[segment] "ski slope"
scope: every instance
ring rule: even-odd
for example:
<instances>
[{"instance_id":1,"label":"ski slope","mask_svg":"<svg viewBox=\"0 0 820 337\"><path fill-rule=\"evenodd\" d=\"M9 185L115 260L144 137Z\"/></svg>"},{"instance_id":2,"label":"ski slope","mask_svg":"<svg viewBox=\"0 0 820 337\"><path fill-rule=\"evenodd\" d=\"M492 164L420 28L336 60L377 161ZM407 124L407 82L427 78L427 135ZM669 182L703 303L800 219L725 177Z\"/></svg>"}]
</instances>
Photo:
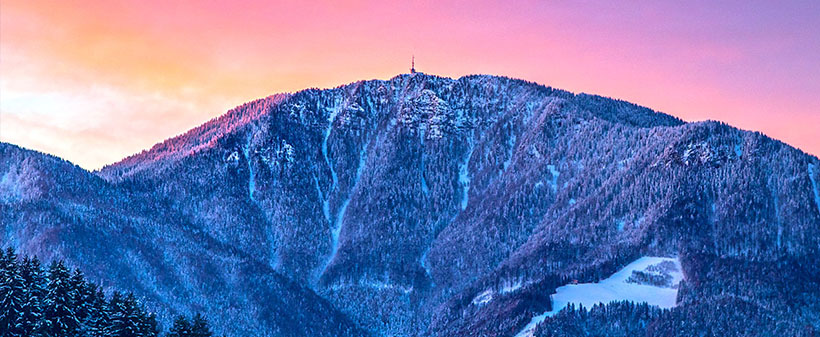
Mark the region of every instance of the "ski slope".
<instances>
[{"instance_id":1,"label":"ski slope","mask_svg":"<svg viewBox=\"0 0 820 337\"><path fill-rule=\"evenodd\" d=\"M645 303L663 308L670 308L676 306L678 286L683 277L679 260L675 258L661 257L642 257L626 266L608 278L595 283L569 284L556 289L556 294L552 295L553 310L534 317L531 321L516 337L532 337L538 324L557 313L571 303L589 308L597 304L604 304L616 301L630 301L638 303ZM666 282L655 284L642 279L641 275L657 278Z\"/></svg>"}]
</instances>

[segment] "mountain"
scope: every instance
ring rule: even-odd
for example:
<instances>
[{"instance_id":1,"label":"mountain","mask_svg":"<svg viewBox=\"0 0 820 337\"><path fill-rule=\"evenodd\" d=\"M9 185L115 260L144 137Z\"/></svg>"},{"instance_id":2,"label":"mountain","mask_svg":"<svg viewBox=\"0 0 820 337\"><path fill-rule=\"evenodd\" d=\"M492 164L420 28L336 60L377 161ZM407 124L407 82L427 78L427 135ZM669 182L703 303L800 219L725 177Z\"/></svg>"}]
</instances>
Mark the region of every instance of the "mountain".
<instances>
[{"instance_id":1,"label":"mountain","mask_svg":"<svg viewBox=\"0 0 820 337\"><path fill-rule=\"evenodd\" d=\"M88 277L105 287L131 290L169 322L172 314L203 311L234 335L246 335L264 331L268 335L319 336L364 335L364 331L312 290L294 282L274 271L271 267L232 247L221 244L197 228L164 201L148 195L134 193L111 184L91 173L58 158L2 143L0 147L0 198L2 205L3 245L17 246L20 250L49 261L63 259L80 268Z\"/></svg>"},{"instance_id":2,"label":"mountain","mask_svg":"<svg viewBox=\"0 0 820 337\"><path fill-rule=\"evenodd\" d=\"M602 320L624 319L602 335L688 335L683 319L707 331L755 332L761 335L816 333L820 328L820 186L819 159L760 134L740 130L718 122L685 123L674 117L619 100L564 91L516 79L482 75L452 79L417 73L385 80L362 81L326 90L312 89L264 98L241 106L193 130L92 173L58 159L4 144L0 161L3 238L26 253L69 260L90 276L126 285L165 315L205 311L217 331L233 335L366 335L455 336L572 335ZM602 281L641 257L675 257L683 279L674 285L675 305L667 309L616 303L591 309L572 307L553 316L550 296L562 286ZM666 277L651 268L632 271L641 280ZM720 323L724 317L753 317Z\"/></svg>"}]
</instances>

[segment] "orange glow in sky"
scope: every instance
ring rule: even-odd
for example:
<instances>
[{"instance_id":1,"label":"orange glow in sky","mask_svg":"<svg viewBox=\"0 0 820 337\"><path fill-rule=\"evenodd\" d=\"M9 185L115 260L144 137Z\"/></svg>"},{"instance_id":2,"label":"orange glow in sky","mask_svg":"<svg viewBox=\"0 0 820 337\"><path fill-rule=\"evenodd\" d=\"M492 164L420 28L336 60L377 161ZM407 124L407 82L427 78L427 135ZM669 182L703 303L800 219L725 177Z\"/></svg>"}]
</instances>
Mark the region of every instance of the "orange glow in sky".
<instances>
[{"instance_id":1,"label":"orange glow in sky","mask_svg":"<svg viewBox=\"0 0 820 337\"><path fill-rule=\"evenodd\" d=\"M774 2L770 1L686 2L649 1L629 6L614 1L400 1L286 2L256 1L68 1L4 0L0 6L0 140L60 156L89 169L96 169L198 125L243 102L281 92L291 92L310 87L331 87L362 79L386 79L408 71L411 54L416 56L416 67L422 72L451 77L480 73L511 76L576 92L594 93L630 101L689 120L717 119L744 129L757 130L813 154L820 155L820 5L815 1Z\"/></svg>"}]
</instances>

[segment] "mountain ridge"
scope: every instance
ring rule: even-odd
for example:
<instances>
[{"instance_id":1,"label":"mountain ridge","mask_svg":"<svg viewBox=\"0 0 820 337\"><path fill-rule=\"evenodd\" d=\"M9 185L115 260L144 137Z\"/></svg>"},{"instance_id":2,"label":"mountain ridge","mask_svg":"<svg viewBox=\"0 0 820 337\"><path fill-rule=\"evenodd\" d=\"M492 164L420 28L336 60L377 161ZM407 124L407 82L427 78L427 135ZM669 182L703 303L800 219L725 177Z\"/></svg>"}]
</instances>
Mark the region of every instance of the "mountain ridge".
<instances>
[{"instance_id":1,"label":"mountain ridge","mask_svg":"<svg viewBox=\"0 0 820 337\"><path fill-rule=\"evenodd\" d=\"M386 83L404 76L430 77L455 81L474 78L501 78L513 81L518 81L525 84L538 86L548 90L556 90L573 96L578 95L593 97L597 99L612 100L646 110L650 113L661 115L679 123L683 121L676 117L625 101L603 96L581 92L577 94L526 80L503 76L480 74L467 75L456 78L444 77L417 72L413 74L400 74L388 80L362 80L340 85L332 88L321 89L317 88L306 88L293 93L277 93L264 98L250 101L239 105L229 110L225 113L178 135L157 143L150 148L127 156L115 162L108 164L93 172L107 179L112 179L119 167L126 166L135 161L144 160L153 152L160 152L165 150L180 141L197 136L208 129L221 126L225 123L226 130L219 130L223 133L233 131L233 128L240 127L257 119L262 112L252 107L255 105L262 105L266 104L273 105L282 103L289 98L300 93L321 90L331 90L351 87L365 82L376 83ZM251 116L238 116L243 112L252 112ZM230 124L235 121L239 122L243 125ZM222 135L217 133L216 137Z\"/></svg>"},{"instance_id":2,"label":"mountain ridge","mask_svg":"<svg viewBox=\"0 0 820 337\"><path fill-rule=\"evenodd\" d=\"M71 187L70 193L36 196L30 201L10 197L3 188L5 238L30 253L64 246L58 255L97 266L144 285L137 289L157 304L177 287L193 289L170 313L203 308L221 324L239 318L246 327L223 328L225 332L309 335L328 320L341 331L359 331L363 334L512 336L551 306L549 295L570 281L595 282L641 256L679 256L686 280L681 283L680 313L717 297L715 289L734 291L741 302L727 302L722 312L751 303L780 318L797 309L804 311L787 322L812 324L819 308L796 297L819 298L810 280L779 288L767 286L793 280L820 279L820 271L800 264L820 255L820 206L816 204L819 159L764 135L711 121L691 123L627 102L586 94L577 94L507 77L476 75L454 79L414 73L385 80L360 81L330 89L310 89L249 102L179 136L89 174L105 178L87 186L64 179L46 185ZM111 223L113 230L95 229L111 242L94 243L115 250L120 243L131 261L154 260L152 268L141 262L130 268L105 255L87 253L81 236L59 235L43 241L44 233L96 227ZM314 300L295 306L296 314L308 320L321 308L331 308L311 329L299 330L275 317L257 316L258 312L284 313L264 296L283 296L288 290ZM38 156L14 154L0 163L4 186L27 170L18 163ZM247 285L259 279L271 280L272 292L259 298L247 298ZM73 177L71 170L45 165L41 171ZM165 279L164 288L151 289L153 279ZM233 287L227 295L218 294L218 288ZM665 320L677 316L664 314L652 319ZM222 310L226 300L233 304L228 312ZM558 324L561 315L542 324ZM711 278L711 274L741 276ZM215 282L204 275L219 275ZM81 200L79 208L68 200Z\"/></svg>"}]
</instances>

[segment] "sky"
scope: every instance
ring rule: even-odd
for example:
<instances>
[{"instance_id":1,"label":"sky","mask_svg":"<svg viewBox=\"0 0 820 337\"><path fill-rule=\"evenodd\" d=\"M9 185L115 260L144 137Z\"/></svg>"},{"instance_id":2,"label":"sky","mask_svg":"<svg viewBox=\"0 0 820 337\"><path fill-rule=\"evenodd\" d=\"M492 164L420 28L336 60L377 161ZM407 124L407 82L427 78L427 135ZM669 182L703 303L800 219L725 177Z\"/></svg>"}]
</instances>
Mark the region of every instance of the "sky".
<instances>
[{"instance_id":1,"label":"sky","mask_svg":"<svg viewBox=\"0 0 820 337\"><path fill-rule=\"evenodd\" d=\"M88 169L97 169L196 126L244 102L282 92L292 92L311 87L332 87L363 79L386 79L409 71L410 57L415 54L418 71L449 77L477 74L508 75L575 92L585 92L623 99L691 121L720 120L743 129L759 131L815 155L820 155L820 1L398 1L292 1L88 1L3 0L0 4L0 140L62 157Z\"/></svg>"}]
</instances>

